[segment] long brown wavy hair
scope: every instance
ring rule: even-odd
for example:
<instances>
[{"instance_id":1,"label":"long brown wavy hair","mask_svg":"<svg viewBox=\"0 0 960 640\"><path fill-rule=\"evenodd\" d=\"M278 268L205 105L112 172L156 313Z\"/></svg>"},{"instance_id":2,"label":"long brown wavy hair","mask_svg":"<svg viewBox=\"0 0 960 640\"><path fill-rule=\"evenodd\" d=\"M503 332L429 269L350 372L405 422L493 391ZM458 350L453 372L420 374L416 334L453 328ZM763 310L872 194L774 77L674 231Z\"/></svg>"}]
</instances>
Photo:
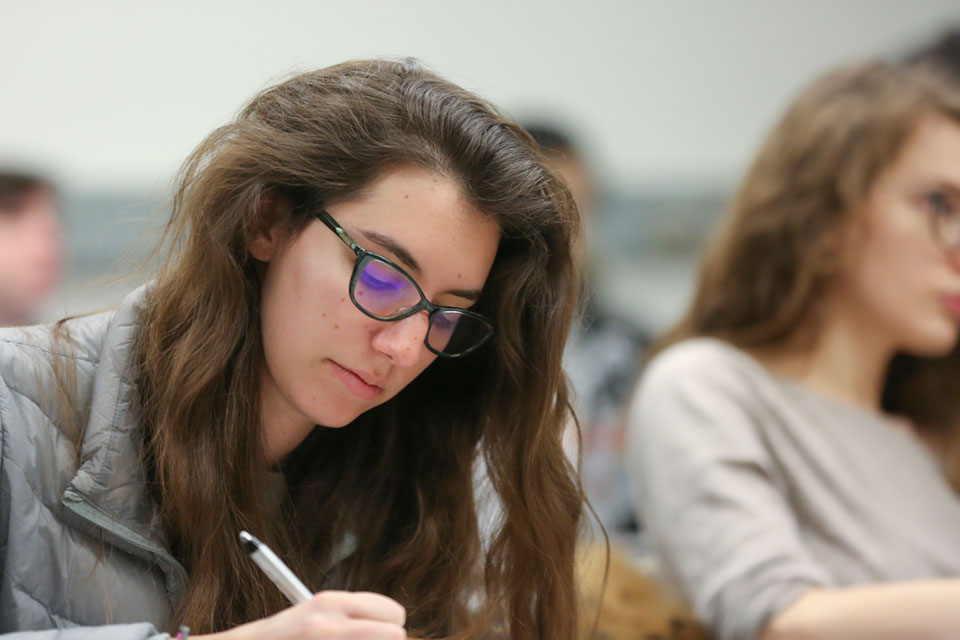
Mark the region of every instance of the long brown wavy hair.
<instances>
[{"instance_id":1,"label":"long brown wavy hair","mask_svg":"<svg viewBox=\"0 0 960 640\"><path fill-rule=\"evenodd\" d=\"M138 386L145 427L144 456L168 535L189 573L189 587L170 624L187 624L197 633L216 631L277 612L287 603L239 548L237 533L246 528L268 543L311 587L374 591L393 597L407 608L407 631L421 637L573 638L577 627L574 553L584 497L577 477L560 444L570 413L561 357L580 283L571 248L580 232L577 212L567 189L544 166L529 137L487 102L423 69L416 61L353 61L296 76L257 95L233 122L215 131L194 151L181 170L166 237L170 252L147 297L136 349ZM494 318L499 331L493 342L463 360L437 360L395 398L365 413L344 429L318 428L279 465L286 482L279 508L268 496L269 473L260 442L259 386L264 360L259 316L260 270L247 245L257 231L270 224L268 202L277 195L328 203L350 199L385 171L402 166L418 167L455 180L468 203L498 223L502 232L497 256L476 309ZM482 460L501 514L488 537L479 532L474 470ZM294 205L280 222L295 232L313 221L312 212Z\"/></svg>"},{"instance_id":2,"label":"long brown wavy hair","mask_svg":"<svg viewBox=\"0 0 960 640\"><path fill-rule=\"evenodd\" d=\"M715 336L744 348L775 347L797 338L815 337L823 310L818 302L844 263L848 242L845 230L859 221L856 215L879 173L891 164L921 118L937 114L960 124L960 89L948 75L931 67L872 61L834 70L816 81L798 96L768 136L736 194L725 219L704 253L692 304L679 324L660 342L659 348L690 336ZM908 416L922 433L934 439L952 462L948 465L950 479L960 491L960 436L960 347L947 357L934 359L898 354L890 365L883 396L884 410Z\"/></svg>"}]
</instances>

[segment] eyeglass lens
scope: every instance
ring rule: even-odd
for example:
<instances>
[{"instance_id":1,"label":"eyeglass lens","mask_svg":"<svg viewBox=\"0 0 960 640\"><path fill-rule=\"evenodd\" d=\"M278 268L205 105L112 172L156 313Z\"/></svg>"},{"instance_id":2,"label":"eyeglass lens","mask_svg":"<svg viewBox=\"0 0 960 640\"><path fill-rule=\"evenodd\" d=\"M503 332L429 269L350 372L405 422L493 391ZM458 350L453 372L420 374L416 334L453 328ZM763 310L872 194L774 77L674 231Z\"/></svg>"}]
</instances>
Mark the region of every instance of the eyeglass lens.
<instances>
[{"instance_id":1,"label":"eyeglass lens","mask_svg":"<svg viewBox=\"0 0 960 640\"><path fill-rule=\"evenodd\" d=\"M420 303L421 297L415 285L403 274L390 265L375 259L366 258L355 284L354 295L358 304L371 314L386 318L398 316L406 310Z\"/></svg>"},{"instance_id":2,"label":"eyeglass lens","mask_svg":"<svg viewBox=\"0 0 960 640\"><path fill-rule=\"evenodd\" d=\"M935 233L941 243L947 247L953 249L960 248L960 211L948 215L947 214L935 216L933 220Z\"/></svg>"},{"instance_id":3,"label":"eyeglass lens","mask_svg":"<svg viewBox=\"0 0 960 640\"><path fill-rule=\"evenodd\" d=\"M399 316L421 302L420 292L410 278L391 265L367 255L362 261L359 273L354 282L353 297L357 304L366 312L381 318L391 318ZM485 321L460 312L443 310L432 313L427 336L427 344L436 351L452 355L463 353L486 339L493 330Z\"/></svg>"}]
</instances>

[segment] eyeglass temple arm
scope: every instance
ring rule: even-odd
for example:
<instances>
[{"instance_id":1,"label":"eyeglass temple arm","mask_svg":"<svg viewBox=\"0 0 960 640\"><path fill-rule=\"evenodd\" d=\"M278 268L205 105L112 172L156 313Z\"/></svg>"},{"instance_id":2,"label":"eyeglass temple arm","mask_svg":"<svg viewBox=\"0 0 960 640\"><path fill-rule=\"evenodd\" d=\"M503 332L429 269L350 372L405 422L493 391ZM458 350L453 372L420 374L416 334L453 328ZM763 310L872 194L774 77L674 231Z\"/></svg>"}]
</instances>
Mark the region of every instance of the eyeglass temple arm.
<instances>
[{"instance_id":1,"label":"eyeglass temple arm","mask_svg":"<svg viewBox=\"0 0 960 640\"><path fill-rule=\"evenodd\" d=\"M319 219L339 237L354 253L359 255L362 250L353 240L347 232L324 210L321 210L316 213L317 218Z\"/></svg>"}]
</instances>

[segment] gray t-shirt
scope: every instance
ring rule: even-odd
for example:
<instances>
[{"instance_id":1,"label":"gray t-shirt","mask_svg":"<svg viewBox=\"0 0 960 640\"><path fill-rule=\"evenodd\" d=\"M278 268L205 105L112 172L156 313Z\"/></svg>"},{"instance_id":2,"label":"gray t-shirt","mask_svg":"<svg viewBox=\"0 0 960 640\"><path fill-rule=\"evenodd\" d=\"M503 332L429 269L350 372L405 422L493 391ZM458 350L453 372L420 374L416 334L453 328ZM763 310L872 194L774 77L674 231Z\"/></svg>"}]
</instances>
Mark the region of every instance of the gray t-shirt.
<instances>
[{"instance_id":1,"label":"gray t-shirt","mask_svg":"<svg viewBox=\"0 0 960 640\"><path fill-rule=\"evenodd\" d=\"M648 367L631 407L628 455L635 497L667 578L675 582L701 619L719 640L755 639L769 619L810 588L960 576L960 498L950 487L935 456L904 423L827 397L775 375L743 351L716 339L698 338L679 343L659 354Z\"/></svg>"}]
</instances>

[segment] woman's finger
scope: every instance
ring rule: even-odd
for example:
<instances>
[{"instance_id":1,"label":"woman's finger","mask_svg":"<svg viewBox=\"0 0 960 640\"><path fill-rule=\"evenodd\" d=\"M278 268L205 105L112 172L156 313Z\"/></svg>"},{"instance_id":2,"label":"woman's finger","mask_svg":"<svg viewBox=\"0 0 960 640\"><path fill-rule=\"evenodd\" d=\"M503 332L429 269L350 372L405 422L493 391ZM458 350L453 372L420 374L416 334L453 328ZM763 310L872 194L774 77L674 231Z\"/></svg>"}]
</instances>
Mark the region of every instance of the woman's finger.
<instances>
[{"instance_id":1,"label":"woman's finger","mask_svg":"<svg viewBox=\"0 0 960 640\"><path fill-rule=\"evenodd\" d=\"M337 611L350 618L378 621L401 626L405 623L405 609L397 602L383 595L369 592L359 592L337 591L332 590L319 592L313 596L313 602L323 610L332 612Z\"/></svg>"}]
</instances>

